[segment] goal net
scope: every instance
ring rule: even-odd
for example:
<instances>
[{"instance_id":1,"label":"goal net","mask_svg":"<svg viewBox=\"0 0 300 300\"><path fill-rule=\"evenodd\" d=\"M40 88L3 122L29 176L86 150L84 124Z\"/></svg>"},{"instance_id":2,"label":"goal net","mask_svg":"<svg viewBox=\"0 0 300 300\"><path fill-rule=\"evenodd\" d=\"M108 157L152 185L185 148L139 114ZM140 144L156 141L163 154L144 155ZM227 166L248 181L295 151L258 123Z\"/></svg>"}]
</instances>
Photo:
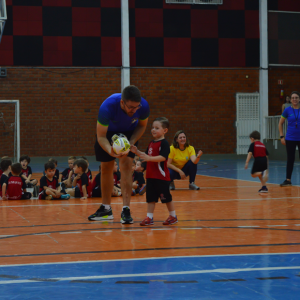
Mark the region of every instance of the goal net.
<instances>
[{"instance_id":1,"label":"goal net","mask_svg":"<svg viewBox=\"0 0 300 300\"><path fill-rule=\"evenodd\" d=\"M0 100L0 157L7 156L12 159L13 162L18 162L20 157L20 135L19 112L19 100Z\"/></svg>"}]
</instances>

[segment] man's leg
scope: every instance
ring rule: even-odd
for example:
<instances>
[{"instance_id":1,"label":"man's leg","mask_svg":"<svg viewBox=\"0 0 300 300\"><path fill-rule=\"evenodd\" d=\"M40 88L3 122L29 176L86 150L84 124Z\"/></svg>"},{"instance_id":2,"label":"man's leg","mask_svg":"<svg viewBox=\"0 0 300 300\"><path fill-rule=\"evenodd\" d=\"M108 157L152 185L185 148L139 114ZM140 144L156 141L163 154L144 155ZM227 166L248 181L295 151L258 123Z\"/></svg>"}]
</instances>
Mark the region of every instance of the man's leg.
<instances>
[{"instance_id":1,"label":"man's leg","mask_svg":"<svg viewBox=\"0 0 300 300\"><path fill-rule=\"evenodd\" d=\"M113 177L114 160L113 160L109 162L102 162L101 165L101 185L102 199L102 203L105 205L110 205L111 203L111 196L114 184ZM123 175L122 177L122 182L123 180Z\"/></svg>"},{"instance_id":2,"label":"man's leg","mask_svg":"<svg viewBox=\"0 0 300 300\"><path fill-rule=\"evenodd\" d=\"M121 188L123 200L123 210L121 216L121 223L124 224L131 224L133 223L133 219L131 218L130 211L130 207L129 209L130 204L132 189L132 168L133 158L127 156L119 159L119 163L121 175Z\"/></svg>"}]
</instances>

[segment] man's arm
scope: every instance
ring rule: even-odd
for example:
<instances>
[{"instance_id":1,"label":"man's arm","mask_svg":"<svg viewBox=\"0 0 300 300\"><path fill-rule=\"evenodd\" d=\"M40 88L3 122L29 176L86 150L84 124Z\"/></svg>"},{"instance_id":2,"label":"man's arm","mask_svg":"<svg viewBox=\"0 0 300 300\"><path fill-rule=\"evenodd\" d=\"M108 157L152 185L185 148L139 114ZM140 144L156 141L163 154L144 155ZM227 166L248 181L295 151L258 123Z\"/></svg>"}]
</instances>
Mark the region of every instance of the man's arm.
<instances>
[{"instance_id":1,"label":"man's arm","mask_svg":"<svg viewBox=\"0 0 300 300\"><path fill-rule=\"evenodd\" d=\"M130 142L131 145L133 145L141 138L145 131L147 126L148 120L148 118L144 120L139 120L139 122L137 126L134 130L129 142Z\"/></svg>"}]
</instances>

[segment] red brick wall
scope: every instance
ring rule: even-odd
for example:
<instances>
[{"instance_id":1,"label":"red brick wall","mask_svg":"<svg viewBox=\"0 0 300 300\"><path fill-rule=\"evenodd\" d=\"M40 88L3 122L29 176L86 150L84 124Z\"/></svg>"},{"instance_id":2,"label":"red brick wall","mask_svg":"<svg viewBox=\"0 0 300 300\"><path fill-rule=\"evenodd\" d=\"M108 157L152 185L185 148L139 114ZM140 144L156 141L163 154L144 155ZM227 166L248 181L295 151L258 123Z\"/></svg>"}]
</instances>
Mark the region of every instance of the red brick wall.
<instances>
[{"instance_id":1,"label":"red brick wall","mask_svg":"<svg viewBox=\"0 0 300 300\"><path fill-rule=\"evenodd\" d=\"M283 80L283 87L285 94L285 96L290 94L293 91L300 91L300 68L276 68L272 67L269 71L269 115L275 115L281 114L281 109L282 105L285 101L285 99L281 100L279 96L280 94L280 89L281 89L278 85L278 80Z\"/></svg>"},{"instance_id":2,"label":"red brick wall","mask_svg":"<svg viewBox=\"0 0 300 300\"><path fill-rule=\"evenodd\" d=\"M58 156L81 155L94 155L93 149L97 116L99 107L103 100L111 94L120 91L120 69L115 69L8 69L8 77L0 80L0 99L19 99L21 110L21 154L27 154L31 156ZM145 149L151 139L150 129L153 119L158 116L164 116L170 119L171 127L166 139L171 142L176 131L182 129L186 131L191 144L197 149L201 149L206 153L234 153L236 148L236 130L234 125L236 117L235 92L258 92L258 70L216 70L146 69L131 69L131 83L139 87L143 96L149 101L151 112L148 128L140 143L141 149Z\"/></svg>"}]
</instances>

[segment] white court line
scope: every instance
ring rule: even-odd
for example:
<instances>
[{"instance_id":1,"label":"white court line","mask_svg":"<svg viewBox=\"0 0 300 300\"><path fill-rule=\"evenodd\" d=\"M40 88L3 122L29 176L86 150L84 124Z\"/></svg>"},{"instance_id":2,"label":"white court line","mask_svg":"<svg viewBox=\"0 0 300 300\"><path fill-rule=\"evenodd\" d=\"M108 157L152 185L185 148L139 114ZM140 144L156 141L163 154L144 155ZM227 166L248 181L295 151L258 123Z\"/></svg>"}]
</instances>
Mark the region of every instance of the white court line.
<instances>
[{"instance_id":1,"label":"white court line","mask_svg":"<svg viewBox=\"0 0 300 300\"><path fill-rule=\"evenodd\" d=\"M294 224L294 226L300 226L300 224Z\"/></svg>"},{"instance_id":2,"label":"white court line","mask_svg":"<svg viewBox=\"0 0 300 300\"><path fill-rule=\"evenodd\" d=\"M122 229L121 231L123 232L130 231L143 231L143 229Z\"/></svg>"},{"instance_id":3,"label":"white court line","mask_svg":"<svg viewBox=\"0 0 300 300\"><path fill-rule=\"evenodd\" d=\"M287 252L285 253L260 253L238 254L233 254L211 255L202 255L180 256L158 257L137 258L127 259L120 259L102 260L80 261L61 262L41 263L18 264L6 265L0 265L0 268L15 267L24 266L47 265L73 264L97 263L101 263L118 262L118 261L123 262L130 261L151 260L172 259L194 258L220 257L227 257L254 256L259 256L286 255L300 255L300 252Z\"/></svg>"},{"instance_id":4,"label":"white court line","mask_svg":"<svg viewBox=\"0 0 300 300\"><path fill-rule=\"evenodd\" d=\"M289 226L287 225L266 225L269 226Z\"/></svg>"},{"instance_id":5,"label":"white court line","mask_svg":"<svg viewBox=\"0 0 300 300\"><path fill-rule=\"evenodd\" d=\"M92 233L107 232L112 232L112 230L107 230L103 231L89 231Z\"/></svg>"},{"instance_id":6,"label":"white court line","mask_svg":"<svg viewBox=\"0 0 300 300\"><path fill-rule=\"evenodd\" d=\"M62 281L84 280L95 279L121 278L149 277L158 276L165 276L184 275L199 274L216 273L220 273L224 274L229 273L245 272L260 271L286 270L300 269L300 266L291 266L289 267L272 267L254 268L232 269L226 268L228 269L215 269L203 270L189 271L167 272L149 273L127 274L104 275L96 276L72 277L46 278L48 279ZM28 283L37 282L41 282L43 281L23 280L8 280L6 281L0 281L0 285L3 284ZM45 281L42 282L45 283Z\"/></svg>"},{"instance_id":7,"label":"white court line","mask_svg":"<svg viewBox=\"0 0 300 300\"><path fill-rule=\"evenodd\" d=\"M171 228L153 228L155 229L150 229L154 231L155 230L174 230Z\"/></svg>"},{"instance_id":8,"label":"white court line","mask_svg":"<svg viewBox=\"0 0 300 300\"><path fill-rule=\"evenodd\" d=\"M60 232L60 234L76 234L81 233L83 232Z\"/></svg>"},{"instance_id":9,"label":"white court line","mask_svg":"<svg viewBox=\"0 0 300 300\"><path fill-rule=\"evenodd\" d=\"M0 235L0 237L7 237L14 236L16 235Z\"/></svg>"},{"instance_id":10,"label":"white court line","mask_svg":"<svg viewBox=\"0 0 300 300\"><path fill-rule=\"evenodd\" d=\"M250 228L255 227L259 227L261 226L254 225L252 226L238 226L236 227L243 228Z\"/></svg>"},{"instance_id":11,"label":"white court line","mask_svg":"<svg viewBox=\"0 0 300 300\"><path fill-rule=\"evenodd\" d=\"M202 228L178 228L180 229L187 230L191 230L198 229L196 230L200 229L204 229Z\"/></svg>"}]
</instances>

